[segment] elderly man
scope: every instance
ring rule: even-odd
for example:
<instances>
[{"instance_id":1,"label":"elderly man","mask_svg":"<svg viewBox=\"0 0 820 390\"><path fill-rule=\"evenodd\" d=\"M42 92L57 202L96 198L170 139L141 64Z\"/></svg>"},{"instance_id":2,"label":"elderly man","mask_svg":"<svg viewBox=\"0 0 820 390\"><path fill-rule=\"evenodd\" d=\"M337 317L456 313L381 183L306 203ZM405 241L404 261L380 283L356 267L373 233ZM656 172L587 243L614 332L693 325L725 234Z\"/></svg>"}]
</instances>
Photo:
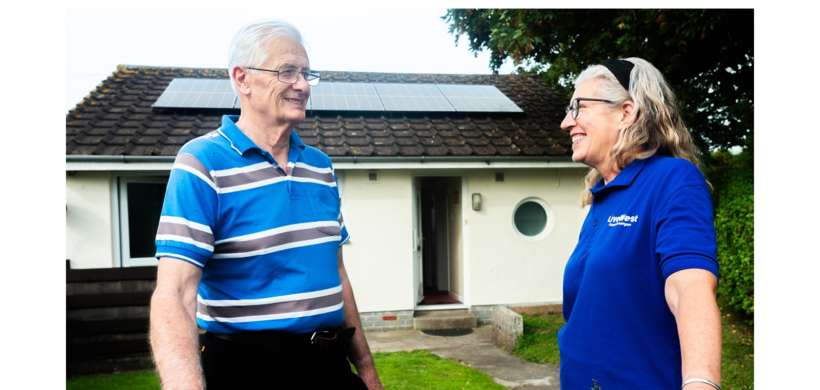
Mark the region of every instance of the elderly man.
<instances>
[{"instance_id":1,"label":"elderly man","mask_svg":"<svg viewBox=\"0 0 820 390\"><path fill-rule=\"evenodd\" d=\"M178 154L171 173L157 235L158 279L151 305L151 345L164 389L241 389L382 389L360 321L342 255L342 246L349 238L340 211L340 199L329 157L302 142L293 129L304 118L311 85L318 84L319 74L312 71L298 30L280 20L247 24L232 40L229 67L232 85L241 101L241 116L223 116L222 127L185 145ZM200 347L197 325L207 331ZM352 373L347 358L356 366L359 376Z\"/></svg>"}]
</instances>

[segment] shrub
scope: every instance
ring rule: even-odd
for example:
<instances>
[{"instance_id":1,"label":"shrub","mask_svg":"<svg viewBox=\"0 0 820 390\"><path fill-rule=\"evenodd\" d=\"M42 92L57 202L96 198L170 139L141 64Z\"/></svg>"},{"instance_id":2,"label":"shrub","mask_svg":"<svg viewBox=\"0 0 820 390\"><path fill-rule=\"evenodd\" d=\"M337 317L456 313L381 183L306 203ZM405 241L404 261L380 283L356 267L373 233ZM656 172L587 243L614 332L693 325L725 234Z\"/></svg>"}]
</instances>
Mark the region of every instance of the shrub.
<instances>
[{"instance_id":1,"label":"shrub","mask_svg":"<svg viewBox=\"0 0 820 390\"><path fill-rule=\"evenodd\" d=\"M724 297L728 306L736 310L744 312L750 315L754 314L754 169L753 148L748 148L735 156L725 152L715 152L705 173L714 187L713 198L717 244L717 254L720 267L720 279L718 295Z\"/></svg>"}]
</instances>

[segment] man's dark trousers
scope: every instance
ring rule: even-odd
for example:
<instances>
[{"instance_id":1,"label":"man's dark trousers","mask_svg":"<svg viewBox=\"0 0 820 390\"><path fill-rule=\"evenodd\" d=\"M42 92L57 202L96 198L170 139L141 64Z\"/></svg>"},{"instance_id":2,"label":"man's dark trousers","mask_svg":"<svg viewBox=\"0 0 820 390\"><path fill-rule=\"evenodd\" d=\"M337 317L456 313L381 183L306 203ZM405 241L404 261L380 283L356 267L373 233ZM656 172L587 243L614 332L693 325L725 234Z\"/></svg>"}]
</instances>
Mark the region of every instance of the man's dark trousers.
<instances>
[{"instance_id":1,"label":"man's dark trousers","mask_svg":"<svg viewBox=\"0 0 820 390\"><path fill-rule=\"evenodd\" d=\"M203 339L201 358L207 390L279 389L310 390L340 389L367 390L360 378L351 371L346 355L349 345L347 341L341 342L330 348L314 348L308 344L299 347L260 345L223 339L207 332Z\"/></svg>"}]
</instances>

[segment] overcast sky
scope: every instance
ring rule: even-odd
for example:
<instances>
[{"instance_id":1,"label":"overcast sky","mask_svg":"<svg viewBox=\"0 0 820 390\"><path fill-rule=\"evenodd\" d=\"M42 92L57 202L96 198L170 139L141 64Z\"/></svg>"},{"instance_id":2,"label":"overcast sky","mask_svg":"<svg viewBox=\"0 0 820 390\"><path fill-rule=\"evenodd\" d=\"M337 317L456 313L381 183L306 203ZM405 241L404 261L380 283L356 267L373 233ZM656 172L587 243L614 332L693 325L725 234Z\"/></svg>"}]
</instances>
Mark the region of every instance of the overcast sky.
<instances>
[{"instance_id":1,"label":"overcast sky","mask_svg":"<svg viewBox=\"0 0 820 390\"><path fill-rule=\"evenodd\" d=\"M279 18L295 25L303 34L312 68L316 70L427 73L490 74L488 51L476 56L469 49L466 37L455 46L455 37L449 34L447 24L440 18L446 14L446 8L432 9L367 9L314 7L298 9L258 10L199 9L139 10L107 9L68 9L66 16L66 110L71 109L120 65L135 65L226 68L229 44L234 34L242 25L260 18ZM514 69L511 62L503 66L499 73L508 74Z\"/></svg>"}]
</instances>

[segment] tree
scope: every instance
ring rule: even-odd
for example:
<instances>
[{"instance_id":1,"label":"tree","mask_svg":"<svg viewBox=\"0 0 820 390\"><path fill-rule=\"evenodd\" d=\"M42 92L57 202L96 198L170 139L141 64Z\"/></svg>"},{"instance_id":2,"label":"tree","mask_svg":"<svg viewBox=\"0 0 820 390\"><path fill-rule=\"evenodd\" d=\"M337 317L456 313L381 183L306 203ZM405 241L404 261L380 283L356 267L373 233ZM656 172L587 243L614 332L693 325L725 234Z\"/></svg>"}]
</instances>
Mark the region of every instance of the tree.
<instances>
[{"instance_id":1,"label":"tree","mask_svg":"<svg viewBox=\"0 0 820 390\"><path fill-rule=\"evenodd\" d=\"M679 106L697 144L703 151L741 146L753 130L753 109L754 77L753 66L754 10L634 10L450 9L443 18L449 25L450 33L456 36L456 45L461 34L467 34L472 52L487 50L491 52L490 68L497 71L507 58L512 58L520 73L536 73L569 98L572 93L572 81L588 66L610 58L640 57L646 59L662 72L678 96Z\"/></svg>"}]
</instances>

